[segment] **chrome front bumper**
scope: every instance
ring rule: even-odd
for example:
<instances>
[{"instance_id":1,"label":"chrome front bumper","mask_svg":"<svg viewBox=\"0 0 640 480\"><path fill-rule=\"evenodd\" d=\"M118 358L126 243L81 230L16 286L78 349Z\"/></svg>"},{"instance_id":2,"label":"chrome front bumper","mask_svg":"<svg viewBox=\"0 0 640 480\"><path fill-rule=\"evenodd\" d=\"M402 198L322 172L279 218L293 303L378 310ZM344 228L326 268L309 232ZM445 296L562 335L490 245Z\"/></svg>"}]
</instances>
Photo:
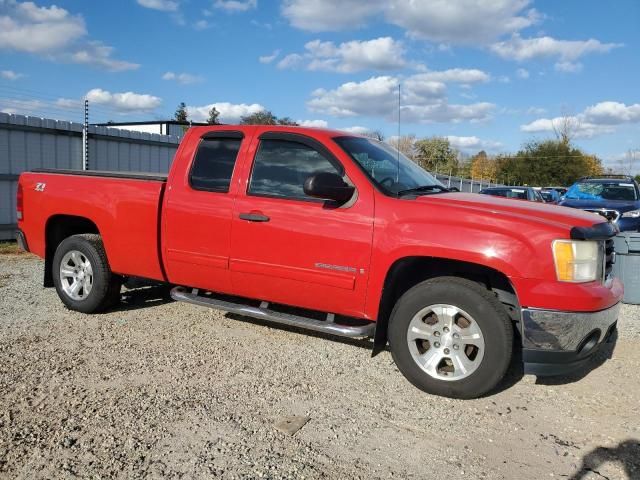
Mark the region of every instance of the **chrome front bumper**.
<instances>
[{"instance_id":1,"label":"chrome front bumper","mask_svg":"<svg viewBox=\"0 0 640 480\"><path fill-rule=\"evenodd\" d=\"M592 355L596 353L605 342L615 341L617 334L616 324L621 304L619 303L609 308L596 312L570 312L546 310L527 308L522 310L521 335L522 333L524 372L541 376L548 375L563 375L586 365Z\"/></svg>"}]
</instances>

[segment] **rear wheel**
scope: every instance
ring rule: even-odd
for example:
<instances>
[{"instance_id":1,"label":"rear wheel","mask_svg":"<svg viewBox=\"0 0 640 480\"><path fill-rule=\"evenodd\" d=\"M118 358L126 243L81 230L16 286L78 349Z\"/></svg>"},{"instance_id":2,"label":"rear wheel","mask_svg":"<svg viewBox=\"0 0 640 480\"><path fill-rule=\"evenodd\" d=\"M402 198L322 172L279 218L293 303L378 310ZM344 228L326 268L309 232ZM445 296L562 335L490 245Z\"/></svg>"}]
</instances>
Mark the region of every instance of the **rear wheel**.
<instances>
[{"instance_id":1,"label":"rear wheel","mask_svg":"<svg viewBox=\"0 0 640 480\"><path fill-rule=\"evenodd\" d=\"M394 361L407 379L417 387L429 393L455 398L476 398L494 388L503 377L511 360L513 337L511 322L502 305L490 291L471 281L456 277L443 277L425 281L413 287L402 296L393 310L389 327L389 340Z\"/></svg>"},{"instance_id":2,"label":"rear wheel","mask_svg":"<svg viewBox=\"0 0 640 480\"><path fill-rule=\"evenodd\" d=\"M63 303L70 309L86 313L91 313L105 309L117 302L120 296L121 278L111 272L100 236L95 234L82 234L69 237L62 241L56 250L53 261L53 281L58 294Z\"/></svg>"}]
</instances>

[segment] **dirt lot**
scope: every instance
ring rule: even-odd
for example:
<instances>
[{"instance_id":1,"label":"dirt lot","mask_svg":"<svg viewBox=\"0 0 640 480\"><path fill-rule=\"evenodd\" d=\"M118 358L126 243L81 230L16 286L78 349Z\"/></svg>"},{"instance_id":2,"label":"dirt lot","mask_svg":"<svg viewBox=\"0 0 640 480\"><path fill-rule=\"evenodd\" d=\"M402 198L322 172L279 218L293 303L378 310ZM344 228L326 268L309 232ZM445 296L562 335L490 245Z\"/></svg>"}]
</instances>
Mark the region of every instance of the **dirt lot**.
<instances>
[{"instance_id":1,"label":"dirt lot","mask_svg":"<svg viewBox=\"0 0 640 480\"><path fill-rule=\"evenodd\" d=\"M202 308L166 301L163 290L154 288L128 292L120 309L91 317L66 310L52 289L41 289L42 263L30 256L0 255L0 478L363 478L395 478L536 479L557 477L577 479L640 479L640 352L637 345L640 334L640 308L625 305L620 323L620 338L611 358L589 373L542 383L513 369L497 393L475 401L459 401L425 395L404 380L387 352L371 359L366 342L342 341L276 328ZM277 428L285 417L305 425L292 435Z\"/></svg>"}]
</instances>

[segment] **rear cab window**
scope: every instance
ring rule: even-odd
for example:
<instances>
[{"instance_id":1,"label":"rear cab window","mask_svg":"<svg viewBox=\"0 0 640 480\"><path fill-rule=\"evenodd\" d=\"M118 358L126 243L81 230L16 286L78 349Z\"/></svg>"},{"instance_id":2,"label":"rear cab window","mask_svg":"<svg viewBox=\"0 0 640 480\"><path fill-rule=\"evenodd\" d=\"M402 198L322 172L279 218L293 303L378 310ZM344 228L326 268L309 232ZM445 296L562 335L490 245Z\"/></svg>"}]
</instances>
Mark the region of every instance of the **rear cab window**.
<instances>
[{"instance_id":1,"label":"rear cab window","mask_svg":"<svg viewBox=\"0 0 640 480\"><path fill-rule=\"evenodd\" d=\"M189 184L193 189L200 190L227 193L229 188L243 138L241 132L226 132L222 131L205 134L201 139L197 149L189 175Z\"/></svg>"}]
</instances>

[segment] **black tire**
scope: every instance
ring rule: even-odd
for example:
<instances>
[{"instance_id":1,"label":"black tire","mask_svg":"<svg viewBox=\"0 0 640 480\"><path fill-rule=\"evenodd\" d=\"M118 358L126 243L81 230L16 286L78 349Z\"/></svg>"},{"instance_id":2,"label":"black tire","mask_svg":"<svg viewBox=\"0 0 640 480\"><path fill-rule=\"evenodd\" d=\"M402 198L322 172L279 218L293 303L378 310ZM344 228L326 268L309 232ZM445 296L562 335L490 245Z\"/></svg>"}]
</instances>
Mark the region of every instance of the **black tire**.
<instances>
[{"instance_id":1,"label":"black tire","mask_svg":"<svg viewBox=\"0 0 640 480\"><path fill-rule=\"evenodd\" d=\"M505 309L492 292L474 282L458 277L440 277L419 283L406 292L397 302L390 317L388 337L393 358L400 371L416 387L428 393L453 398L467 399L480 397L494 388L504 376L511 361L513 340L513 327ZM469 314L481 329L485 344L484 353L476 370L464 378L457 380L443 380L433 377L423 370L414 359L409 348L407 337L409 325L414 316L423 308L438 304L444 304L456 306Z\"/></svg>"},{"instance_id":2,"label":"black tire","mask_svg":"<svg viewBox=\"0 0 640 480\"><path fill-rule=\"evenodd\" d=\"M71 236L63 240L57 247L53 261L52 272L54 285L61 300L69 309L85 313L92 313L105 310L119 301L122 282L122 278L111 272L100 235L94 234L81 234ZM82 253L90 262L93 272L93 279L91 291L83 300L72 299L63 289L60 274L60 265L65 254L74 250Z\"/></svg>"}]
</instances>

